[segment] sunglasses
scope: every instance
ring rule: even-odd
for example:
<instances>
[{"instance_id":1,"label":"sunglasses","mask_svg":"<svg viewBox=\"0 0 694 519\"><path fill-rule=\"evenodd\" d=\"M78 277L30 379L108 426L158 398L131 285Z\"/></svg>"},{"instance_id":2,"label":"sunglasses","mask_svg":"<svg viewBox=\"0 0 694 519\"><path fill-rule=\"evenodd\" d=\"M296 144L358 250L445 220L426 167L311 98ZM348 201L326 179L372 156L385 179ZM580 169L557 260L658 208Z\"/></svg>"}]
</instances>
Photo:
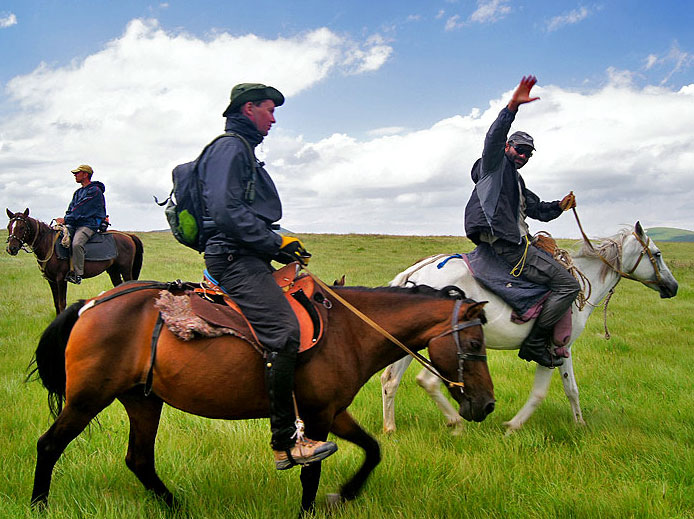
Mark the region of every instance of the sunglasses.
<instances>
[{"instance_id":1,"label":"sunglasses","mask_svg":"<svg viewBox=\"0 0 694 519\"><path fill-rule=\"evenodd\" d=\"M520 155L524 155L526 158L530 158L533 154L533 149L526 146L516 146L514 145L513 147L516 152Z\"/></svg>"}]
</instances>

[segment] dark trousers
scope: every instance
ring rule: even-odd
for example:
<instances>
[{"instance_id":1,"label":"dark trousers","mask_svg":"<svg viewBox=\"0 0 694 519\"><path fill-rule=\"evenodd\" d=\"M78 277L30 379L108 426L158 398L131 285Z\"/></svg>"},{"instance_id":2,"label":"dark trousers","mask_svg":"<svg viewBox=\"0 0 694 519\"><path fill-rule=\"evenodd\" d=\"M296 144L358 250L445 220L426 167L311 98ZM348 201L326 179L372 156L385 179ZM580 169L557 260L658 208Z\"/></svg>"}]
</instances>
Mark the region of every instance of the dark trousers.
<instances>
[{"instance_id":1,"label":"dark trousers","mask_svg":"<svg viewBox=\"0 0 694 519\"><path fill-rule=\"evenodd\" d=\"M551 292L545 302L535 325L547 330L552 329L555 324L568 310L580 291L580 285L571 274L548 254L531 245L528 247L526 260L522 270L522 277L531 281L548 287ZM519 245L500 239L491 244L495 252L511 266L515 266L521 259L525 251L525 242Z\"/></svg>"},{"instance_id":2,"label":"dark trousers","mask_svg":"<svg viewBox=\"0 0 694 519\"><path fill-rule=\"evenodd\" d=\"M205 255L205 263L208 271L240 308L252 326L260 343L267 349L274 352L284 351L288 348L298 351L299 339L299 324L284 294L272 277L273 270L269 261L250 256L239 256L230 261L226 255Z\"/></svg>"},{"instance_id":3,"label":"dark trousers","mask_svg":"<svg viewBox=\"0 0 694 519\"><path fill-rule=\"evenodd\" d=\"M296 358L300 342L300 328L294 313L283 292L278 286L272 276L273 269L268 261L256 257L244 256L234 258L224 255L205 255L206 268L211 275L238 305L252 326L261 345L268 350L266 361L265 381L270 403L271 444L274 450L287 450L292 448L295 442L293 436L296 430L294 406L292 396Z\"/></svg>"}]
</instances>

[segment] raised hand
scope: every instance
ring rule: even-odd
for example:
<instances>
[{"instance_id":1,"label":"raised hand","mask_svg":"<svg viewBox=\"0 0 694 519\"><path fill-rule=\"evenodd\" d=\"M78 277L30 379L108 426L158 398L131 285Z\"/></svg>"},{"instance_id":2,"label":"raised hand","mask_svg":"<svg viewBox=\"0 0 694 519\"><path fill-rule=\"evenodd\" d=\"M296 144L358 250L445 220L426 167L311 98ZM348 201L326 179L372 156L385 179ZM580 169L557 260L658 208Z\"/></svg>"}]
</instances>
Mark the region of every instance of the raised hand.
<instances>
[{"instance_id":1,"label":"raised hand","mask_svg":"<svg viewBox=\"0 0 694 519\"><path fill-rule=\"evenodd\" d=\"M529 76L524 76L521 80L518 86L514 92L511 99L508 104L508 109L513 112L517 111L518 107L522 104L528 103L540 99L539 97L530 97L530 91L537 82L537 78L531 75Z\"/></svg>"}]
</instances>

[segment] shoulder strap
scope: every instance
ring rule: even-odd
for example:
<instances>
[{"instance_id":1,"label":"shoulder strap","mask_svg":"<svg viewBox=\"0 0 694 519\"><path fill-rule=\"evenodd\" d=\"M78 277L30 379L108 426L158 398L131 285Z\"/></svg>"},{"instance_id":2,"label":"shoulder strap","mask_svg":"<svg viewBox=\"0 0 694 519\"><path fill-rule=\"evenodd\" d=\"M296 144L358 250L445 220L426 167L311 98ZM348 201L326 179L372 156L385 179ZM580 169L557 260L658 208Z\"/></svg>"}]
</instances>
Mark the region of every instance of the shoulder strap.
<instances>
[{"instance_id":1,"label":"shoulder strap","mask_svg":"<svg viewBox=\"0 0 694 519\"><path fill-rule=\"evenodd\" d=\"M219 138L225 136L230 136L235 137L241 140L245 146L248 153L249 167L251 174L249 181L247 182L244 194L244 199L250 204L254 203L255 195L255 186L258 166L259 167L263 165L257 159L253 149L245 138L240 134L233 132L228 132L216 138L213 142Z\"/></svg>"}]
</instances>

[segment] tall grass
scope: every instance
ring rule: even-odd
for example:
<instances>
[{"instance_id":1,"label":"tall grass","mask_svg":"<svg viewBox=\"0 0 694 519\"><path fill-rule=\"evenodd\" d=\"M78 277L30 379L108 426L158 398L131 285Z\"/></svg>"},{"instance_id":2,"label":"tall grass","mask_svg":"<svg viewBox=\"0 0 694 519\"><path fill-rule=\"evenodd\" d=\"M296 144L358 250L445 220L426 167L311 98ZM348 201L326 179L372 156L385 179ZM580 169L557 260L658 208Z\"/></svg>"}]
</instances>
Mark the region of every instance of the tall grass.
<instances>
[{"instance_id":1,"label":"tall grass","mask_svg":"<svg viewBox=\"0 0 694 519\"><path fill-rule=\"evenodd\" d=\"M438 411L414 382L415 368L406 374L397 399L398 432L391 436L382 435L380 386L376 376L364 387L351 408L354 417L380 441L384 458L357 500L332 512L332 518L387 518L452 517L661 518L694 517L694 405L691 370L694 360L694 244L664 243L660 247L681 287L676 299L660 300L655 292L628 280L620 283L609 307L610 342L602 338L602 315L596 311L573 350L586 427L575 426L559 381L555 379L545 402L521 431L505 437L503 422L511 418L526 399L533 379L533 366L519 360L513 352L491 351L489 362L497 397L497 410L482 424L465 424L462 436L452 436ZM203 419L165 407L156 446L157 467L161 477L184 505L173 513L146 492L124 464L128 427L125 411L116 403L102 413L99 420L72 442L55 468L47 518L223 518L293 517L298 511L300 488L297 469L279 473L273 469L267 420L232 422ZM28 506L32 486L36 440L51 424L44 391L38 383L23 383L40 332L52 320L54 311L47 283L41 278L34 256L0 254L0 403L0 519L42 517ZM460 237L429 237L302 235L303 242L314 255L310 269L329 283L346 273L347 284L373 286L386 284L394 275L418 259L433 253L468 251L472 245ZM140 233L146 251L141 279L198 281L202 267L202 257L176 244L168 233ZM360 450L338 439L340 451L324 463L317 518L329 515L321 497L336 490L361 462ZM68 302L109 289L108 277L102 276L69 288Z\"/></svg>"}]
</instances>

